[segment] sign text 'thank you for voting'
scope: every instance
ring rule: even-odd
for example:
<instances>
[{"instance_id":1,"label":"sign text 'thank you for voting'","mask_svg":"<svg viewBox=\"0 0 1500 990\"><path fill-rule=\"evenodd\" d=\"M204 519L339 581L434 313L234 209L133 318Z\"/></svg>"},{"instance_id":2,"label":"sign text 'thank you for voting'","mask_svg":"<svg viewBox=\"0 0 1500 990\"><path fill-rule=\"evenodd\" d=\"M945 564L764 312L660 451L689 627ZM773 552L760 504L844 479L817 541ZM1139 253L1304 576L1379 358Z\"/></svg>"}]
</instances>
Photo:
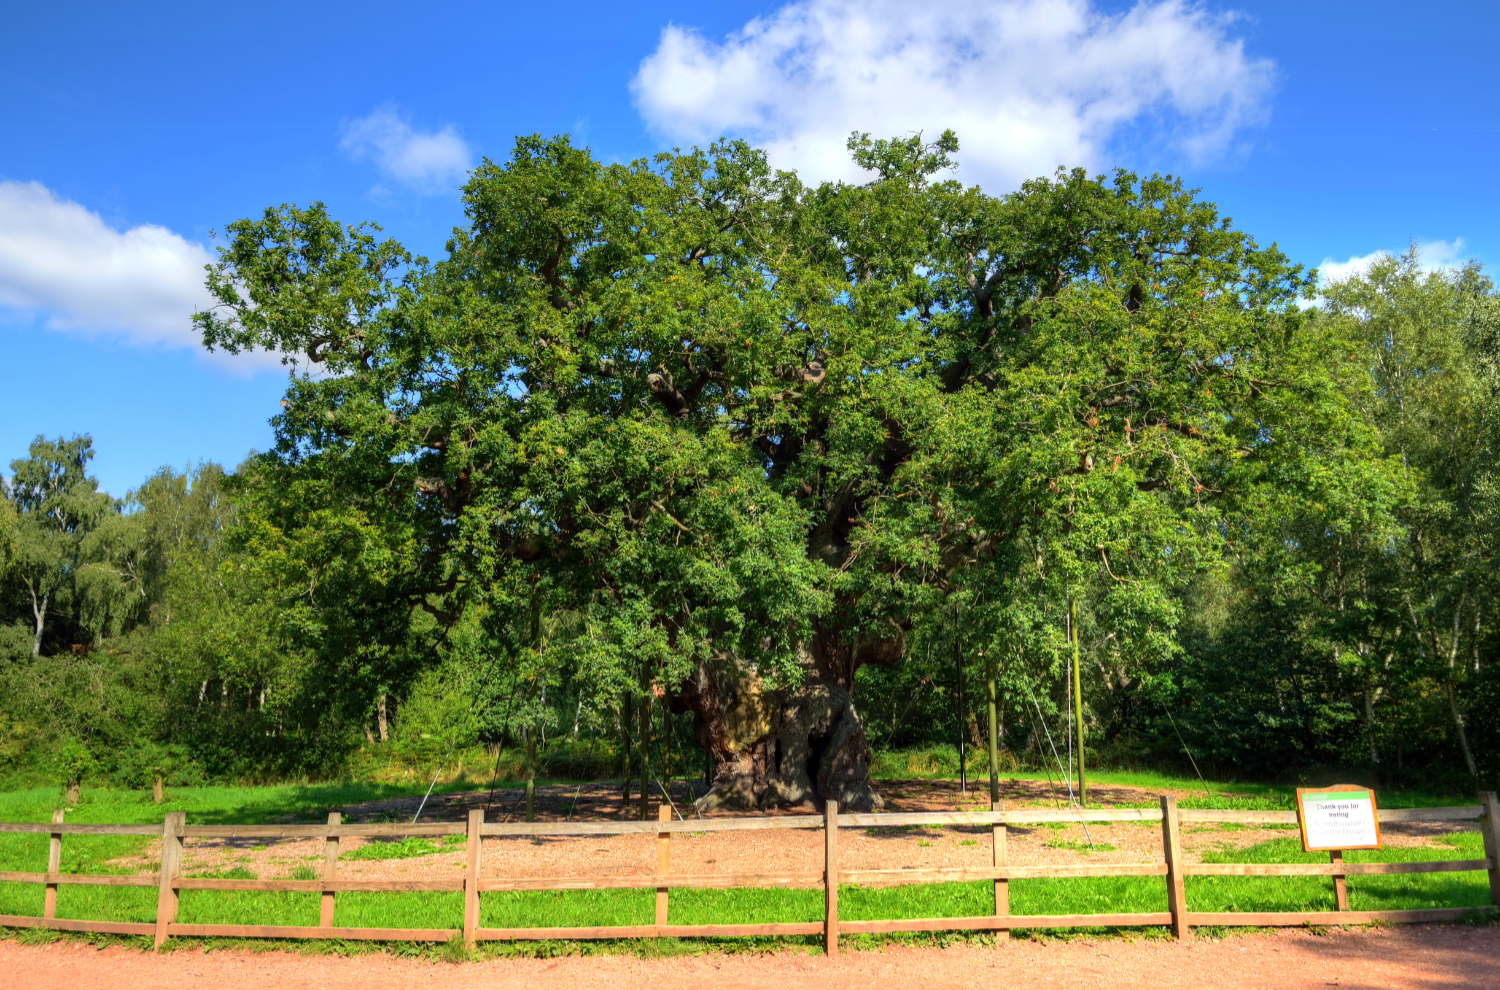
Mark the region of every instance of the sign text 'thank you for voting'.
<instances>
[{"instance_id":1,"label":"sign text 'thank you for voting'","mask_svg":"<svg viewBox=\"0 0 1500 990\"><path fill-rule=\"evenodd\" d=\"M1298 814L1305 851L1362 849L1381 848L1381 840L1374 792L1369 789L1347 785L1319 789L1297 789Z\"/></svg>"}]
</instances>

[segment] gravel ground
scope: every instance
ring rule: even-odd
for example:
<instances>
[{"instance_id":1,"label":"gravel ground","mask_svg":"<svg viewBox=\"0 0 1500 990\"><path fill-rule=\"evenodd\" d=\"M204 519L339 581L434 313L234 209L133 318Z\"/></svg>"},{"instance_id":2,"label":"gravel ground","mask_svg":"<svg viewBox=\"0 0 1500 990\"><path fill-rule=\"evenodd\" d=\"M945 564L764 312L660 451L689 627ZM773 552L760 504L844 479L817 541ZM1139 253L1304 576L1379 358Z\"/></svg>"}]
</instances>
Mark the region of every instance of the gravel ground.
<instances>
[{"instance_id":1,"label":"gravel ground","mask_svg":"<svg viewBox=\"0 0 1500 990\"><path fill-rule=\"evenodd\" d=\"M1304 988L1500 988L1500 926L1485 927L1433 926L1337 931L1319 937L1296 931L1178 942L1141 940L1013 941L992 947L905 948L843 953L835 959L797 952L750 955L709 954L647 960L628 956L567 957L551 959L494 959L476 963L442 964L375 954L345 958L329 955L305 956L283 951L177 951L155 954L112 945L101 949L79 942L61 941L42 947L0 941L0 967L4 985L31 990L81 990L127 986L133 990L180 990L185 987L275 987L279 990L367 990L371 987L444 987L448 990L565 987L581 990L733 990L802 984L826 990L909 987L919 981L924 990L1015 985L1028 990L1189 987L1300 990Z\"/></svg>"},{"instance_id":2,"label":"gravel ground","mask_svg":"<svg viewBox=\"0 0 1500 990\"><path fill-rule=\"evenodd\" d=\"M652 834L602 837L494 838L485 841L481 873L493 877L635 874L655 871L656 839ZM760 830L674 835L670 849L674 873L811 872L821 871L823 838L819 830ZM1163 862L1160 827L1157 823L1097 823L1087 827L1014 826L1008 830L1008 854L1011 865L1047 865ZM845 869L930 868L989 864L991 855L988 827L933 829L845 829L840 835L840 863ZM196 840L186 842L185 873L196 874L240 866L265 879L286 877L301 865L321 870L322 840ZM623 806L618 783L539 788L538 817L544 820L613 820L638 817L637 805ZM448 845L436 854L400 859L342 861L338 872L348 879L427 879L463 876L463 845ZM974 791L962 795L954 781L882 781L888 811L985 810L989 802ZM1296 836L1295 830L1205 824L1185 826L1182 834L1186 859L1199 862L1205 852L1253 845L1271 838ZM463 821L470 808L487 806L486 791L442 795L425 806L422 821ZM418 801L402 799L344 807L345 822L410 820ZM1401 823L1382 828L1386 845L1432 845L1435 837L1459 828L1445 823ZM1045 782L1011 780L1002 795L1010 807L1053 806L1055 800ZM1120 786L1095 787L1090 797L1107 806L1155 801L1156 792ZM492 821L521 819L519 792L497 792L486 818ZM120 863L144 873L154 872L159 861L159 843ZM690 799L678 792L677 809L692 818ZM365 840L343 839L340 851L356 850Z\"/></svg>"}]
</instances>

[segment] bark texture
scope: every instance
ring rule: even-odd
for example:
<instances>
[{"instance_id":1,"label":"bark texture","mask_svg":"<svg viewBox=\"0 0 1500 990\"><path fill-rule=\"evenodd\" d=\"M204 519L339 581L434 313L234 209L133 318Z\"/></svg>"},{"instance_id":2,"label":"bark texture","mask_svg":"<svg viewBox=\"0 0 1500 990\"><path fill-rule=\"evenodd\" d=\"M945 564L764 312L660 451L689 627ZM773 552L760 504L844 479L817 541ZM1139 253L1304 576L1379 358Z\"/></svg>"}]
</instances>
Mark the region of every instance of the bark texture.
<instances>
[{"instance_id":1,"label":"bark texture","mask_svg":"<svg viewBox=\"0 0 1500 990\"><path fill-rule=\"evenodd\" d=\"M748 810L773 807L821 809L829 798L851 812L883 808L883 799L869 784L871 751L865 729L850 692L856 669L866 663L889 665L902 656L905 636L892 626L884 638L862 637L854 649L835 631L821 631L798 652L804 679L795 687L769 688L755 669L730 653L720 653L699 669L672 700L673 711L693 713L696 740L710 755L714 769L711 791L697 803L700 809Z\"/></svg>"}]
</instances>

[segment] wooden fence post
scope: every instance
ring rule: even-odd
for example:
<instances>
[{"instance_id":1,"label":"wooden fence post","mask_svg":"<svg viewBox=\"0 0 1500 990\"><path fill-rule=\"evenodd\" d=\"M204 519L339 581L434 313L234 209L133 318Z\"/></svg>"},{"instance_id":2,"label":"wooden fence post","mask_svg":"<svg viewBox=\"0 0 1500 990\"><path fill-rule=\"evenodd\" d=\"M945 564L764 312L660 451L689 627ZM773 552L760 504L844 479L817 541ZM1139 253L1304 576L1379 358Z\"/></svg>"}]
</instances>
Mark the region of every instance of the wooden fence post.
<instances>
[{"instance_id":1,"label":"wooden fence post","mask_svg":"<svg viewBox=\"0 0 1500 990\"><path fill-rule=\"evenodd\" d=\"M185 812L169 812L164 817L164 821L159 882L159 893L155 933L155 948L160 949L167 937L168 926L176 921L179 903L179 892L172 883L180 874L183 856L183 844L181 831L185 824Z\"/></svg>"},{"instance_id":2,"label":"wooden fence post","mask_svg":"<svg viewBox=\"0 0 1500 990\"><path fill-rule=\"evenodd\" d=\"M467 858L464 888L465 893L464 912L464 940L466 947L473 949L481 919L481 903L478 885L480 876L482 845L483 838L482 831L485 814L484 809L471 809L468 815L467 838Z\"/></svg>"},{"instance_id":3,"label":"wooden fence post","mask_svg":"<svg viewBox=\"0 0 1500 990\"><path fill-rule=\"evenodd\" d=\"M1346 874L1336 873L1333 878L1336 906L1336 910L1341 912L1349 910L1349 904ZM1342 866L1344 859L1342 850L1330 850L1330 862L1335 866Z\"/></svg>"},{"instance_id":4,"label":"wooden fence post","mask_svg":"<svg viewBox=\"0 0 1500 990\"><path fill-rule=\"evenodd\" d=\"M839 876L837 850L838 804L836 800L828 799L825 809L825 952L830 957L836 957L838 952L838 892Z\"/></svg>"},{"instance_id":5,"label":"wooden fence post","mask_svg":"<svg viewBox=\"0 0 1500 990\"><path fill-rule=\"evenodd\" d=\"M51 833L50 840L47 873L55 875L61 872L61 855L62 833ZM58 886L55 882L48 882L45 888L43 918L56 918L56 909ZM65 809L58 809L54 811L52 820L54 824L64 823Z\"/></svg>"},{"instance_id":6,"label":"wooden fence post","mask_svg":"<svg viewBox=\"0 0 1500 990\"><path fill-rule=\"evenodd\" d=\"M1161 799L1163 840L1167 870L1167 883L1168 903L1174 936L1179 939L1184 939L1190 934L1186 919L1187 911L1177 804L1175 798L1163 795Z\"/></svg>"},{"instance_id":7,"label":"wooden fence post","mask_svg":"<svg viewBox=\"0 0 1500 990\"><path fill-rule=\"evenodd\" d=\"M323 881L332 881L336 879L340 844L338 835L327 835L324 841ZM321 896L320 917L319 926L325 928L333 927L334 923L336 900L336 892L332 890L324 890ZM341 812L329 812L327 823L331 828L341 824Z\"/></svg>"},{"instance_id":8,"label":"wooden fence post","mask_svg":"<svg viewBox=\"0 0 1500 990\"><path fill-rule=\"evenodd\" d=\"M1000 867L1008 865L1007 838L1007 827L1003 824L995 824L992 830L992 842L993 866ZM1010 913L1008 891L1008 880L997 878L994 883L995 916L1004 917ZM1007 939L1011 936L1009 929L997 929L996 936L1000 939ZM1003 804L996 804L993 810L1004 810Z\"/></svg>"},{"instance_id":9,"label":"wooden fence post","mask_svg":"<svg viewBox=\"0 0 1500 990\"><path fill-rule=\"evenodd\" d=\"M1500 908L1500 801L1497 801L1497 793L1492 791L1480 794L1480 803L1482 807L1481 829L1483 834L1485 854L1490 861L1490 867L1488 871L1489 883L1493 903Z\"/></svg>"},{"instance_id":10,"label":"wooden fence post","mask_svg":"<svg viewBox=\"0 0 1500 990\"><path fill-rule=\"evenodd\" d=\"M657 861L656 872L658 876L665 876L670 870L670 832L659 832L657 838ZM669 887L658 887L656 892L655 925L664 926L668 924L669 902ZM667 804L658 805L659 821L671 821L671 807Z\"/></svg>"}]
</instances>

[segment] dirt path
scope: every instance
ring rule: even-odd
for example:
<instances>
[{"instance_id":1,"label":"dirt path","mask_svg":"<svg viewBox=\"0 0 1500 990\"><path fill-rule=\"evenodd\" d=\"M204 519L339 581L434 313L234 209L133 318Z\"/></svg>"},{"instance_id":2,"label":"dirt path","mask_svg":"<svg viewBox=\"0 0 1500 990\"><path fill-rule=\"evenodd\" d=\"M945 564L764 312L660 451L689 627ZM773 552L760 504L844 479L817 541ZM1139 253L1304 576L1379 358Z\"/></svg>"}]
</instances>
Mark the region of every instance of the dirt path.
<instances>
[{"instance_id":1,"label":"dirt path","mask_svg":"<svg viewBox=\"0 0 1500 990\"><path fill-rule=\"evenodd\" d=\"M1293 932L1174 942L1112 940L1064 942L1014 941L996 948L847 950L836 960L793 952L767 955L708 955L647 960L622 955L490 961L465 964L437 964L376 954L355 957L301 956L286 952L169 952L160 955L112 946L100 949L81 943L59 942L43 947L0 941L0 984L30 990L86 990L91 987L157 990L209 987L275 987L279 990L369 990L371 986L454 990L552 987L648 990L730 990L801 985L822 989L920 987L924 990L1014 985L1034 989L1201 987L1297 990L1301 988L1500 988L1500 927L1429 926L1337 932L1322 936Z\"/></svg>"}]
</instances>

